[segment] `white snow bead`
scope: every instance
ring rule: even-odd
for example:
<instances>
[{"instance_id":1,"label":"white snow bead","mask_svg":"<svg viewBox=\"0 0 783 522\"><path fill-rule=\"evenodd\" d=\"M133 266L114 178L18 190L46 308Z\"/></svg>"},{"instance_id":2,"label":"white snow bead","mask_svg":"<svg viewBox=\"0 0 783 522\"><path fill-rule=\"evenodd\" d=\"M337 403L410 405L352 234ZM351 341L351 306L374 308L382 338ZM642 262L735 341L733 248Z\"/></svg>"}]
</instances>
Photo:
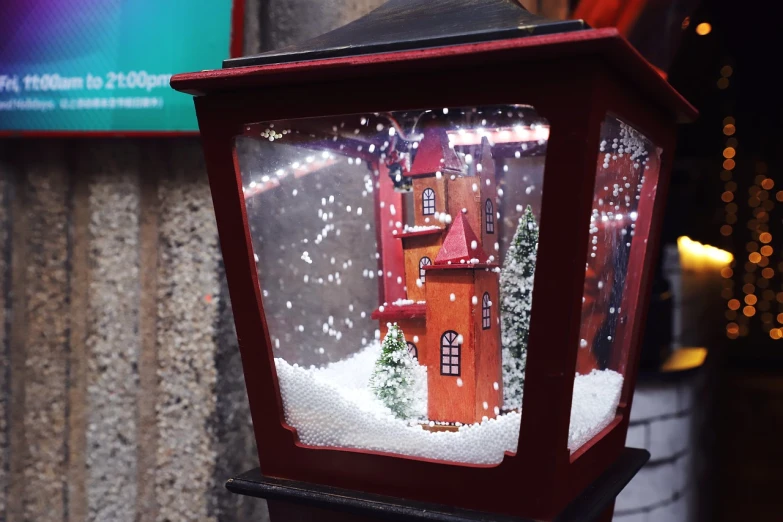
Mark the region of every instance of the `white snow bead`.
<instances>
[{"instance_id":1,"label":"white snow bead","mask_svg":"<svg viewBox=\"0 0 783 522\"><path fill-rule=\"evenodd\" d=\"M478 190L478 186L475 182L474 184L473 182L472 187L473 192L479 191Z\"/></svg>"},{"instance_id":2,"label":"white snow bead","mask_svg":"<svg viewBox=\"0 0 783 522\"><path fill-rule=\"evenodd\" d=\"M413 340L414 343L418 343L419 341L419 337L416 335L414 335Z\"/></svg>"},{"instance_id":3,"label":"white snow bead","mask_svg":"<svg viewBox=\"0 0 783 522\"><path fill-rule=\"evenodd\" d=\"M487 402L485 400L482 405L484 410L487 410L488 408L489 407Z\"/></svg>"},{"instance_id":4,"label":"white snow bead","mask_svg":"<svg viewBox=\"0 0 783 522\"><path fill-rule=\"evenodd\" d=\"M477 305L478 301L478 300L477 296L473 296L472 299L472 303L473 305Z\"/></svg>"},{"instance_id":5,"label":"white snow bead","mask_svg":"<svg viewBox=\"0 0 783 522\"><path fill-rule=\"evenodd\" d=\"M462 387L463 385L464 384L462 379L460 378L458 378L456 382L456 383L458 387Z\"/></svg>"},{"instance_id":6,"label":"white snow bead","mask_svg":"<svg viewBox=\"0 0 783 522\"><path fill-rule=\"evenodd\" d=\"M286 307L289 309L293 308L292 307L292 303L289 301L286 302Z\"/></svg>"},{"instance_id":7,"label":"white snow bead","mask_svg":"<svg viewBox=\"0 0 783 522\"><path fill-rule=\"evenodd\" d=\"M397 278L397 283L400 284L402 283L402 278L403 277L399 276Z\"/></svg>"},{"instance_id":8,"label":"white snow bead","mask_svg":"<svg viewBox=\"0 0 783 522\"><path fill-rule=\"evenodd\" d=\"M385 308L382 304L380 307L379 305L379 310L380 312L384 312Z\"/></svg>"},{"instance_id":9,"label":"white snow bead","mask_svg":"<svg viewBox=\"0 0 783 522\"><path fill-rule=\"evenodd\" d=\"M478 247L478 244L476 240L472 240L474 241L471 241L471 249L474 250Z\"/></svg>"},{"instance_id":10,"label":"white snow bead","mask_svg":"<svg viewBox=\"0 0 783 522\"><path fill-rule=\"evenodd\" d=\"M417 287L422 288L424 283L423 282L419 277L418 279L417 277L416 282Z\"/></svg>"},{"instance_id":11,"label":"white snow bead","mask_svg":"<svg viewBox=\"0 0 783 522\"><path fill-rule=\"evenodd\" d=\"M451 302L452 302L456 301L456 297L454 293L451 293L449 297Z\"/></svg>"},{"instance_id":12,"label":"white snow bead","mask_svg":"<svg viewBox=\"0 0 783 522\"><path fill-rule=\"evenodd\" d=\"M580 342L580 347L582 348L586 348L588 345L588 343L586 339L581 339Z\"/></svg>"},{"instance_id":13,"label":"white snow bead","mask_svg":"<svg viewBox=\"0 0 783 522\"><path fill-rule=\"evenodd\" d=\"M495 242L494 245L495 250L499 250L499 243L497 242Z\"/></svg>"},{"instance_id":14,"label":"white snow bead","mask_svg":"<svg viewBox=\"0 0 783 522\"><path fill-rule=\"evenodd\" d=\"M494 390L499 390L499 386L498 382L494 382L493 385Z\"/></svg>"},{"instance_id":15,"label":"white snow bead","mask_svg":"<svg viewBox=\"0 0 783 522\"><path fill-rule=\"evenodd\" d=\"M496 414L497 416L500 412L500 411L499 407L495 406L494 409L495 416Z\"/></svg>"},{"instance_id":16,"label":"white snow bead","mask_svg":"<svg viewBox=\"0 0 783 522\"><path fill-rule=\"evenodd\" d=\"M442 172L440 171L436 171L435 175L437 180L442 178Z\"/></svg>"},{"instance_id":17,"label":"white snow bead","mask_svg":"<svg viewBox=\"0 0 783 522\"><path fill-rule=\"evenodd\" d=\"M517 204L516 207L516 211L521 212L524 210L523 206L521 204Z\"/></svg>"},{"instance_id":18,"label":"white snow bead","mask_svg":"<svg viewBox=\"0 0 783 522\"><path fill-rule=\"evenodd\" d=\"M459 345L463 344L464 340L464 338L462 334L459 334L456 340Z\"/></svg>"}]
</instances>

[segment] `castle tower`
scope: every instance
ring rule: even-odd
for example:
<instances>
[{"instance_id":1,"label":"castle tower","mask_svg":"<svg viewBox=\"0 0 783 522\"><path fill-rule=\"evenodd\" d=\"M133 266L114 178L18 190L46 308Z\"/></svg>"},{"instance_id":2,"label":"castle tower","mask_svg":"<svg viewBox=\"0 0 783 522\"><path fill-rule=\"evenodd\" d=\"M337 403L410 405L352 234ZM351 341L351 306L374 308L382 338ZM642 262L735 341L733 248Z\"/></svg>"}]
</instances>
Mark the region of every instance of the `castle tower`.
<instances>
[{"instance_id":1,"label":"castle tower","mask_svg":"<svg viewBox=\"0 0 783 522\"><path fill-rule=\"evenodd\" d=\"M432 420L468 424L497 416L503 398L499 312L499 275L496 264L486 263L489 257L481 246L464 213L460 212L451 224L433 264L426 268L426 323L427 333L426 348L420 357L420 362L428 367L428 417Z\"/></svg>"}]
</instances>

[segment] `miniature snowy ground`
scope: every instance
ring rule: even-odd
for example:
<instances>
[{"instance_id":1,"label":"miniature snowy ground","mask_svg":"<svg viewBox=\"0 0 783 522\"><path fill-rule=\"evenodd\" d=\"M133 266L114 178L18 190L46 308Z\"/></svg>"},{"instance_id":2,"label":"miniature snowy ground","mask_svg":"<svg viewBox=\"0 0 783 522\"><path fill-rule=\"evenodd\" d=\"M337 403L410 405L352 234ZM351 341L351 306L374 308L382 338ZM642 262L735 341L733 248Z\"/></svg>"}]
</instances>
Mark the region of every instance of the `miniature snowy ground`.
<instances>
[{"instance_id":1,"label":"miniature snowy ground","mask_svg":"<svg viewBox=\"0 0 783 522\"><path fill-rule=\"evenodd\" d=\"M430 432L395 418L374 396L368 385L376 361L380 354L380 345L376 342L351 357L324 367L306 369L277 358L275 362L284 406L286 422L297 430L300 441L305 445L362 449L455 462L479 464L496 464L502 461L505 452L516 452L521 414L513 412L474 425L464 426L456 432ZM597 371L588 375L576 377L568 446L572 453L610 423L614 417L622 386L622 377L613 371ZM417 391L417 411L426 414L426 368L421 367L420 380L422 386Z\"/></svg>"}]
</instances>

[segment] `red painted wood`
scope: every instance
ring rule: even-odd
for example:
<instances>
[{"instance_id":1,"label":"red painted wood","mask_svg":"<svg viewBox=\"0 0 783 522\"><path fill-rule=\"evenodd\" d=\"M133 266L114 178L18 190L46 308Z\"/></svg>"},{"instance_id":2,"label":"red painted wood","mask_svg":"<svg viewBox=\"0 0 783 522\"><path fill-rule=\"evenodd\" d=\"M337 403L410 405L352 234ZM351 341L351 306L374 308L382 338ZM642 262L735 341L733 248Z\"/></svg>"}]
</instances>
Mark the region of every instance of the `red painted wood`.
<instances>
[{"instance_id":1,"label":"red painted wood","mask_svg":"<svg viewBox=\"0 0 783 522\"><path fill-rule=\"evenodd\" d=\"M580 323L581 302L600 124L608 111L619 116L665 149L660 181L662 189L668 180L675 118L693 116L693 110L612 31L587 31L581 33L354 58L179 76L172 82L177 87L210 95L197 97L196 103L244 369L262 472L268 475L503 514L549 519L608 467L623 448L638 363L638 349L650 274L651 249L659 233L663 190L659 188L651 219L647 250L630 261L640 268L638 305L631 323L623 402L614 423L572 456L568 454L567 441ZM304 447L297 439L295 430L285 425L249 235L241 187L232 152L232 140L245 123L280 119L511 102L530 104L552 126L547 151L524 401L518 451L495 466L463 465L385 455L375 452ZM377 93L388 92L388 81L402 77L417 88L399 89L381 98ZM462 79L442 89L444 74ZM437 270L442 277L459 273L461 267ZM502 82L485 81L502 75Z\"/></svg>"},{"instance_id":2,"label":"red painted wood","mask_svg":"<svg viewBox=\"0 0 783 522\"><path fill-rule=\"evenodd\" d=\"M231 19L230 55L231 58L239 57L243 56L244 34L245 2L247 0L233 0L232 6Z\"/></svg>"},{"instance_id":3,"label":"red painted wood","mask_svg":"<svg viewBox=\"0 0 783 522\"><path fill-rule=\"evenodd\" d=\"M375 168L378 172L376 189L374 193L376 241L378 255L378 264L379 306L386 302L390 303L400 299L405 299L404 281L405 273L403 252L401 243L396 238L395 231L401 232L403 228L394 226L398 221L401 225L403 203L402 194L394 190L393 182L389 176L386 165L376 163ZM403 283L397 283L398 277L402 279Z\"/></svg>"},{"instance_id":4,"label":"red painted wood","mask_svg":"<svg viewBox=\"0 0 783 522\"><path fill-rule=\"evenodd\" d=\"M434 261L435 265L459 264L462 262L466 263L475 258L482 262L486 261L487 255L482 248L478 238L469 225L465 216L461 211L457 213L445 236L443 244Z\"/></svg>"},{"instance_id":5,"label":"red painted wood","mask_svg":"<svg viewBox=\"0 0 783 522\"><path fill-rule=\"evenodd\" d=\"M415 177L424 175L429 176L433 175L438 171L444 171L449 170L453 173L460 173L463 166L462 162L453 150L448 144L448 137L445 129L438 127L431 127L424 130L424 136L420 142L418 147L410 170L408 176Z\"/></svg>"}]
</instances>

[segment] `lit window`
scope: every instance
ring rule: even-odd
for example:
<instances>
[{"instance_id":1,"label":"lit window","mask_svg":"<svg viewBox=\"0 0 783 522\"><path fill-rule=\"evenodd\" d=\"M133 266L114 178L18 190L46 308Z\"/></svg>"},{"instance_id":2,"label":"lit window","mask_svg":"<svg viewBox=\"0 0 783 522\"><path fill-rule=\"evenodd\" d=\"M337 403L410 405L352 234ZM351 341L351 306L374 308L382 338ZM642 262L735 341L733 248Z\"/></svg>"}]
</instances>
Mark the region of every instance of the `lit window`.
<instances>
[{"instance_id":1,"label":"lit window","mask_svg":"<svg viewBox=\"0 0 783 522\"><path fill-rule=\"evenodd\" d=\"M493 205L490 199L487 199L485 205L485 210L486 232L490 234L494 233L494 214Z\"/></svg>"},{"instance_id":2,"label":"lit window","mask_svg":"<svg viewBox=\"0 0 783 522\"><path fill-rule=\"evenodd\" d=\"M490 297L488 293L484 293L482 301L482 329L486 330L491 327L491 304Z\"/></svg>"},{"instance_id":3,"label":"lit window","mask_svg":"<svg viewBox=\"0 0 783 522\"><path fill-rule=\"evenodd\" d=\"M407 342L407 350L410 356L415 359L417 360L418 358L418 353L416 345L410 342Z\"/></svg>"},{"instance_id":4,"label":"lit window","mask_svg":"<svg viewBox=\"0 0 783 522\"><path fill-rule=\"evenodd\" d=\"M455 331L451 330L445 332L441 338L441 375L460 376L460 368L461 348L458 342L459 334Z\"/></svg>"},{"instance_id":5,"label":"lit window","mask_svg":"<svg viewBox=\"0 0 783 522\"><path fill-rule=\"evenodd\" d=\"M435 192L430 188L428 188L423 191L422 197L423 213L425 215L433 215L435 212Z\"/></svg>"},{"instance_id":6,"label":"lit window","mask_svg":"<svg viewBox=\"0 0 783 522\"><path fill-rule=\"evenodd\" d=\"M424 284L425 280L425 273L426 275L425 267L430 265L433 263L429 257L422 257L419 262L419 278Z\"/></svg>"}]
</instances>

